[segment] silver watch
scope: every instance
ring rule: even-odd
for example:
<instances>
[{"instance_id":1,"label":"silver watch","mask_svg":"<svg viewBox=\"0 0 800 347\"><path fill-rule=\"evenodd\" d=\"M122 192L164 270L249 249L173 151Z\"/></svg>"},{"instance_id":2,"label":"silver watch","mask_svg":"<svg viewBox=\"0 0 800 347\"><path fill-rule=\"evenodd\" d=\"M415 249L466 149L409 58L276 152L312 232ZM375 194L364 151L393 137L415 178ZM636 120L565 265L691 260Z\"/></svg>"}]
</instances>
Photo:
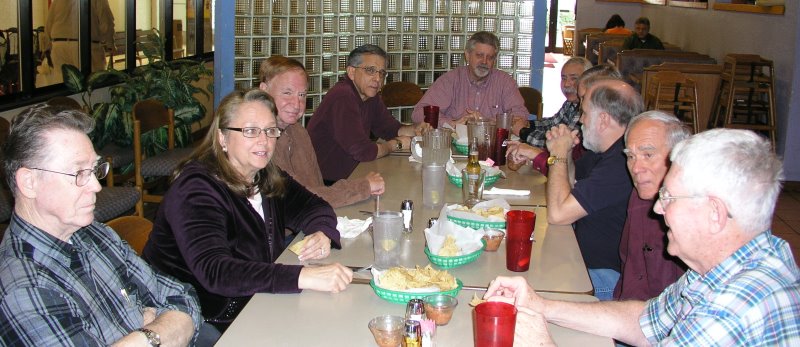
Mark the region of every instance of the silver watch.
<instances>
[{"instance_id":1,"label":"silver watch","mask_svg":"<svg viewBox=\"0 0 800 347\"><path fill-rule=\"evenodd\" d=\"M160 347L161 343L160 339L160 335L154 331L144 328L140 328L136 330L140 332L141 332L146 336L148 344L151 347Z\"/></svg>"}]
</instances>

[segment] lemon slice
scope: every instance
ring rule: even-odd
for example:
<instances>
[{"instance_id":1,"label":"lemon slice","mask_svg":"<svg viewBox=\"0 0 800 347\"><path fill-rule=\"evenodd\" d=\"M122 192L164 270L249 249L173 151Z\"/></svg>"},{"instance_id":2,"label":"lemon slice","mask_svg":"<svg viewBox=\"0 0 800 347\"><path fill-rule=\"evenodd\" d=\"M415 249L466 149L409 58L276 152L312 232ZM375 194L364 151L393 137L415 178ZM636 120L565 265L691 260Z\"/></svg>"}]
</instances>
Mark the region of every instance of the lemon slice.
<instances>
[{"instance_id":1,"label":"lemon slice","mask_svg":"<svg viewBox=\"0 0 800 347\"><path fill-rule=\"evenodd\" d=\"M391 251L393 249L397 246L397 242L394 240L382 240L381 247L382 245L383 250L387 251Z\"/></svg>"}]
</instances>

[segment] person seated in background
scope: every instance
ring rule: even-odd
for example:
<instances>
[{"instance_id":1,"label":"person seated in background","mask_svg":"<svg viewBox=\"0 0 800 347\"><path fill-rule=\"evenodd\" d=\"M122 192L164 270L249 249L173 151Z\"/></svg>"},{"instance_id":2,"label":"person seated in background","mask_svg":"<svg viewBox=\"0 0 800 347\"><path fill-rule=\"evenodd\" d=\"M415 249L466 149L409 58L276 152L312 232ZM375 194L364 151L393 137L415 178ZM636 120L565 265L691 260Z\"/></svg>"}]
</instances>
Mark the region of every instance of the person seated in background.
<instances>
[{"instance_id":1,"label":"person seated in background","mask_svg":"<svg viewBox=\"0 0 800 347\"><path fill-rule=\"evenodd\" d=\"M520 137L520 141L528 144L532 146L541 148L545 146L546 139L545 135L547 131L554 126L561 124L565 124L569 127L574 129L580 117L580 110L577 92L578 81L581 76L586 70L591 68L592 64L586 59L582 57L572 57L562 66L560 87L562 92L566 99L556 114L551 117L538 120L529 121L522 118L516 118L513 120L512 133Z\"/></svg>"},{"instance_id":2,"label":"person seated in background","mask_svg":"<svg viewBox=\"0 0 800 347\"><path fill-rule=\"evenodd\" d=\"M330 255L331 247L340 247L336 217L331 206L285 174L271 161L277 139L281 134L276 118L277 111L271 97L264 91L256 89L246 92L234 91L221 101L206 137L189 158L179 165L172 183L158 209L152 231L143 251L143 257L155 267L196 287L205 319L224 331L255 293L296 293L304 289L332 292L343 291L352 279L352 271L338 263L313 267L278 264L274 262L284 250L284 228L307 234L299 255L301 261L322 259Z\"/></svg>"},{"instance_id":3,"label":"person seated in background","mask_svg":"<svg viewBox=\"0 0 800 347\"><path fill-rule=\"evenodd\" d=\"M516 81L508 73L496 69L495 65L500 45L499 40L494 34L484 31L474 33L466 43L465 56L466 64L448 72L436 79L414 108L412 118L414 122L422 122L424 118L423 106L434 105L440 107L439 124L464 124L467 120L484 118L495 119L496 114L507 112L518 118L528 119L531 110L527 110Z\"/></svg>"},{"instance_id":4,"label":"person seated in background","mask_svg":"<svg viewBox=\"0 0 800 347\"><path fill-rule=\"evenodd\" d=\"M431 126L423 122L413 125L403 125L392 116L380 97L376 97L381 89L386 77L387 55L383 49L375 45L367 44L352 50L348 57L346 75L329 90L315 112L308 125L308 130L325 184L330 185L349 176L360 162L371 161L385 156L392 152L410 148L411 137L418 135ZM387 141L378 144L370 138L371 133Z\"/></svg>"},{"instance_id":5,"label":"person seated in background","mask_svg":"<svg viewBox=\"0 0 800 347\"><path fill-rule=\"evenodd\" d=\"M68 110L43 104L34 106L22 112L13 119L10 132L3 148L5 179L15 199L14 211L0 248L0 346L70 346L145 345L185 346L192 342L203 321L195 292L191 286L155 271L125 242L112 229L94 220L95 196L102 189L98 180L105 177L109 169L109 163L101 163L88 136L94 126L93 118L78 110ZM193 341L199 345L211 345L212 342Z\"/></svg>"},{"instance_id":6,"label":"person seated in background","mask_svg":"<svg viewBox=\"0 0 800 347\"><path fill-rule=\"evenodd\" d=\"M667 229L662 218L652 211L658 191L669 168L669 152L675 145L690 135L688 128L675 116L661 111L648 111L634 117L630 121L625 134L626 147L623 151L627 158L627 165L634 187L628 202L627 216L622 233L619 249L622 270L614 294L614 300L646 300L656 296L673 283L685 272L685 265L677 258L668 254L666 250L666 235Z\"/></svg>"},{"instance_id":7,"label":"person seated in background","mask_svg":"<svg viewBox=\"0 0 800 347\"><path fill-rule=\"evenodd\" d=\"M331 187L324 184L313 145L307 130L298 122L304 115L306 104L306 95L308 87L308 76L302 64L296 60L280 56L272 56L262 62L260 69L260 89L266 91L274 100L278 111L277 126L283 131L278 139L273 157L275 164L307 189L325 200L334 208L352 204L383 193L385 188L384 180L379 173L371 172L364 177L338 180Z\"/></svg>"},{"instance_id":8,"label":"person seated in background","mask_svg":"<svg viewBox=\"0 0 800 347\"><path fill-rule=\"evenodd\" d=\"M772 150L770 142L749 130L715 129L697 134L675 146L670 155L672 164L659 191L658 200L653 207L654 212L662 215L668 227L667 251L685 262L690 268L679 280L665 289L659 296L646 301L631 300L594 303L566 302L541 298L522 277L498 277L490 285L485 296L488 300L514 303L518 309L515 345L553 345L545 321L566 327L612 338L631 345L722 346L798 346L800 340L800 272L787 242L772 235L770 228L783 177L782 164Z\"/></svg>"},{"instance_id":9,"label":"person seated in background","mask_svg":"<svg viewBox=\"0 0 800 347\"><path fill-rule=\"evenodd\" d=\"M581 137L579 124L580 114L580 101L583 97L588 89L592 87L598 81L609 79L613 79L622 80L621 76L618 70L614 66L606 64L601 64L585 70L574 84L574 89L576 93L574 115L574 123L565 123L572 129L577 129ZM508 147L507 154L510 161L521 164L530 161L534 169L546 176L548 173L548 167L547 160L550 156L549 151L545 148L544 143L540 146L532 145L515 141L511 141ZM576 161L585 156L588 158L583 160L591 160L588 157L594 157L594 153L587 151L581 146L575 146L571 152L572 158ZM572 110L572 106L568 106L569 97L557 115L549 119L555 118L562 114L569 115L569 112L561 113L564 111ZM586 176L577 173L576 178L580 178ZM542 136L546 135L547 128ZM562 76L562 86L564 80ZM531 135L526 136L530 139Z\"/></svg>"},{"instance_id":10,"label":"person seated in background","mask_svg":"<svg viewBox=\"0 0 800 347\"><path fill-rule=\"evenodd\" d=\"M628 29L625 28L625 22L619 14L614 14L608 20L603 31L604 33L611 34L632 35L632 32Z\"/></svg>"},{"instance_id":11,"label":"person seated in background","mask_svg":"<svg viewBox=\"0 0 800 347\"><path fill-rule=\"evenodd\" d=\"M635 23L635 32L624 40L621 50L640 49L654 49L663 50L665 49L660 39L654 35L650 33L650 20L646 17L639 17Z\"/></svg>"}]
</instances>

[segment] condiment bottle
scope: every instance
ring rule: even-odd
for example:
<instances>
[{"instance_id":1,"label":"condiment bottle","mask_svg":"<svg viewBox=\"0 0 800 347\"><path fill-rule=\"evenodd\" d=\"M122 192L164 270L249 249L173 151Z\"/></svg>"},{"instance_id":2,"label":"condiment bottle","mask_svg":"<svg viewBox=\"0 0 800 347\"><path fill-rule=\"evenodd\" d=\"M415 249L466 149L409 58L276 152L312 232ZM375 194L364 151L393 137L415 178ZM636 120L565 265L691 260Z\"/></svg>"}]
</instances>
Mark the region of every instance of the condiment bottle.
<instances>
[{"instance_id":1,"label":"condiment bottle","mask_svg":"<svg viewBox=\"0 0 800 347\"><path fill-rule=\"evenodd\" d=\"M421 347L421 329L420 322L415 320L405 320L404 334L402 343L402 347Z\"/></svg>"},{"instance_id":2,"label":"condiment bottle","mask_svg":"<svg viewBox=\"0 0 800 347\"><path fill-rule=\"evenodd\" d=\"M423 319L424 311L424 304L422 299L410 299L407 304L406 310L406 314L405 318L408 320L420 321Z\"/></svg>"},{"instance_id":3,"label":"condiment bottle","mask_svg":"<svg viewBox=\"0 0 800 347\"><path fill-rule=\"evenodd\" d=\"M403 216L404 226L404 233L412 233L413 204L412 200L403 200L401 204L401 211Z\"/></svg>"}]
</instances>

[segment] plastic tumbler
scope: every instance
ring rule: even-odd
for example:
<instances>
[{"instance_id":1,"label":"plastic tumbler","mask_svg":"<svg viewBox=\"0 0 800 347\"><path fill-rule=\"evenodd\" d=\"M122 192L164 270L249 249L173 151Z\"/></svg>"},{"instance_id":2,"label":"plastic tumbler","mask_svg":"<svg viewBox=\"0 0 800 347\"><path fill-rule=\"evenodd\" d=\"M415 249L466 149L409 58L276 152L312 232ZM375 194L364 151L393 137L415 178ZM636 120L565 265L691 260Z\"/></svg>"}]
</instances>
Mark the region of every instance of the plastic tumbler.
<instances>
[{"instance_id":1,"label":"plastic tumbler","mask_svg":"<svg viewBox=\"0 0 800 347\"><path fill-rule=\"evenodd\" d=\"M494 149L494 153L490 156L496 164L501 166L506 164L506 158L507 146L506 141L509 135L509 130L507 129L498 127L496 130L495 142Z\"/></svg>"},{"instance_id":2,"label":"plastic tumbler","mask_svg":"<svg viewBox=\"0 0 800 347\"><path fill-rule=\"evenodd\" d=\"M474 343L475 347L513 347L515 326L516 322L517 310L513 305L501 302L484 302L475 307L473 311L473 329Z\"/></svg>"},{"instance_id":3,"label":"plastic tumbler","mask_svg":"<svg viewBox=\"0 0 800 347\"><path fill-rule=\"evenodd\" d=\"M403 216L400 212L392 211L380 211L375 214L373 222L373 238L374 260L374 267L383 270L399 265L401 247L400 242L403 229Z\"/></svg>"},{"instance_id":4,"label":"plastic tumbler","mask_svg":"<svg viewBox=\"0 0 800 347\"><path fill-rule=\"evenodd\" d=\"M534 212L530 211L516 210L511 210L506 215L507 230L506 231L506 265L508 270L516 272L522 272L529 270L532 246L531 236L535 225L536 216Z\"/></svg>"},{"instance_id":5,"label":"plastic tumbler","mask_svg":"<svg viewBox=\"0 0 800 347\"><path fill-rule=\"evenodd\" d=\"M434 105L427 105L423 107L424 118L424 122L430 124L432 128L437 129L438 127L439 111L439 107Z\"/></svg>"},{"instance_id":6,"label":"plastic tumbler","mask_svg":"<svg viewBox=\"0 0 800 347\"><path fill-rule=\"evenodd\" d=\"M424 164L422 170L422 174L423 206L427 208L440 208L444 205L445 183L445 179L446 173L445 166L441 165L434 165Z\"/></svg>"}]
</instances>

